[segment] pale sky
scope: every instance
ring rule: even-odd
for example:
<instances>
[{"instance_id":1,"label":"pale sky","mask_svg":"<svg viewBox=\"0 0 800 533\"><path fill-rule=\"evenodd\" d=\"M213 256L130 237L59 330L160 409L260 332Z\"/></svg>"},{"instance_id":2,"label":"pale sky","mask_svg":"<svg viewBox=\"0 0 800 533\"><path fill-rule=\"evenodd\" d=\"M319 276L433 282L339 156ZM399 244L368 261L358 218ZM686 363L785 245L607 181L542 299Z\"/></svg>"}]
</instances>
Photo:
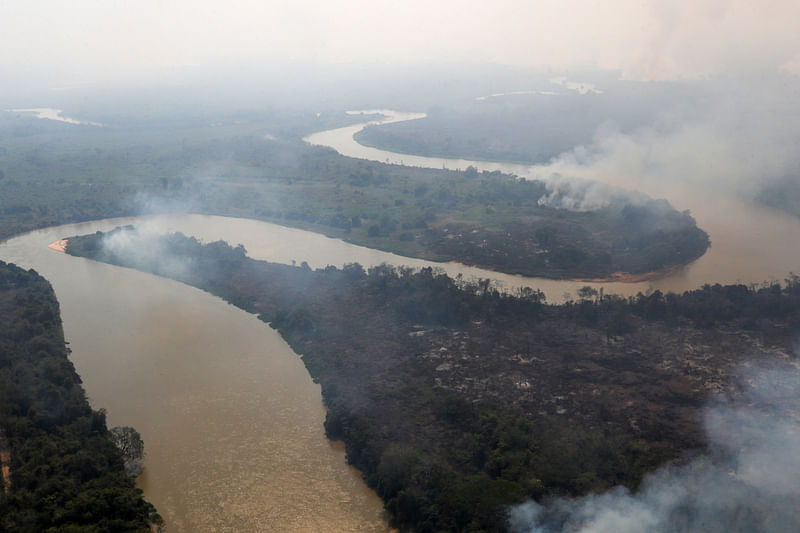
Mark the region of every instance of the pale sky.
<instances>
[{"instance_id":1,"label":"pale sky","mask_svg":"<svg viewBox=\"0 0 800 533\"><path fill-rule=\"evenodd\" d=\"M491 1L451 0L321 0L265 1L243 0L210 1L204 0L0 0L0 70L5 76L19 70L34 72L46 69L67 73L74 81L110 79L122 74L146 74L184 66L217 67L231 64L244 67L292 61L330 63L409 64L448 60L472 60L555 69L590 66L623 70L625 77L636 79L679 79L740 70L771 70L782 68L800 73L800 0L495 0Z\"/></svg>"}]
</instances>

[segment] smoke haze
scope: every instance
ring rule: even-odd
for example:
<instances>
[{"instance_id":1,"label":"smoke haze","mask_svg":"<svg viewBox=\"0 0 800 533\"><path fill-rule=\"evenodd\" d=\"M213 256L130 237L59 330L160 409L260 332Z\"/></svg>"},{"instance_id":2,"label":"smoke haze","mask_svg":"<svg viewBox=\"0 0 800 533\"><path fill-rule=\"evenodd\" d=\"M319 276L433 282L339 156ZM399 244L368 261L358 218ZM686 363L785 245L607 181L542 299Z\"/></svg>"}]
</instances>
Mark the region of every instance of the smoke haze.
<instances>
[{"instance_id":1,"label":"smoke haze","mask_svg":"<svg viewBox=\"0 0 800 533\"><path fill-rule=\"evenodd\" d=\"M558 174L554 174L545 182L547 193L538 199L538 204L545 207L578 211L590 211L600 209L615 204L622 206L627 205L644 205L650 201L649 197L635 191L625 190L595 181L582 180L578 178L564 178Z\"/></svg>"},{"instance_id":2,"label":"smoke haze","mask_svg":"<svg viewBox=\"0 0 800 533\"><path fill-rule=\"evenodd\" d=\"M189 279L193 273L192 265L177 257L169 247L169 239L164 239L164 229L160 224L146 222L135 227L129 227L107 233L104 237L102 243L104 250L145 270L149 267L164 277L181 280Z\"/></svg>"},{"instance_id":3,"label":"smoke haze","mask_svg":"<svg viewBox=\"0 0 800 533\"><path fill-rule=\"evenodd\" d=\"M760 197L765 190L779 190L773 196L781 196L780 191L797 181L800 170L800 152L796 151L795 141L800 135L800 116L795 100L800 92L800 79L787 74L771 74L757 77L727 77L678 85L689 89L690 99L670 102L652 121L633 130L623 131L612 120L597 128L592 142L580 145L556 157L548 164L537 167L536 173L540 178L574 177L605 182L642 191L657 197L672 197L676 188L689 188L711 194L732 194L750 199Z\"/></svg>"},{"instance_id":4,"label":"smoke haze","mask_svg":"<svg viewBox=\"0 0 800 533\"><path fill-rule=\"evenodd\" d=\"M800 215L800 105L800 3L796 0L621 0L610 3L586 0L389 2L384 0L268 2L188 0L75 0L61 3L33 0L0 4L0 108L63 107L68 115L108 124L125 115L130 125L190 117L295 106L309 112L395 106L410 111L503 92L529 98L558 98L551 89L576 92L589 101L614 95L613 89L583 73L605 71L641 90L642 95L619 104L626 110L635 103L637 112L630 124L614 117L582 129L586 136L535 169L535 176L549 181L540 205L575 210L593 210L619 200L619 186L672 200L674 188L685 188L705 198L728 194L750 198L794 198ZM579 499L524 504L510 511L516 533L800 531L800 370L789 364L773 368L744 368L734 393L711 404L704 415L710 453L683 465L666 467L649 476L635 495L623 488ZM224 190L212 183L229 162L221 160L193 173L193 181L167 199L145 194L135 200L140 212L193 212L197 204L187 194L217 199ZM159 263L162 274L179 279L191 275L191 265L171 260L169 250L153 244L148 227L134 234L119 231L104 243L113 252L135 249L138 261ZM561 85L531 86L529 73ZM654 87L671 96L665 100L648 93ZM579 110L557 120L578 122ZM499 97L480 100L474 105L501 102ZM689 206L671 201L679 211ZM636 203L638 192L625 197Z\"/></svg>"},{"instance_id":5,"label":"smoke haze","mask_svg":"<svg viewBox=\"0 0 800 533\"><path fill-rule=\"evenodd\" d=\"M795 362L773 367L743 367L737 382L728 396L717 400L705 410L705 425L708 442L708 454L681 466L664 467L645 479L640 490L635 495L622 488L576 500L561 499L541 504L530 502L511 509L510 518L515 533L635 533L665 531L677 533L740 532L787 532L800 530L800 487L796 484L800 474L800 369Z\"/></svg>"},{"instance_id":6,"label":"smoke haze","mask_svg":"<svg viewBox=\"0 0 800 533\"><path fill-rule=\"evenodd\" d=\"M268 2L237 0L222 4L205 0L142 1L136 2L85 0L62 3L34 1L0 3L0 46L8 52L0 60L0 71L36 76L46 70L64 83L82 83L124 78L159 77L170 71L199 66L212 70L237 65L260 69L264 64L325 63L393 64L402 67L422 57L427 61L475 61L540 68L574 68L578 65L623 71L627 79L654 80L695 78L718 73L783 69L796 72L800 69L800 35L795 28L800 16L800 4L791 0L773 0L757 3L746 0L620 0L609 4L587 0L542 0L534 3L505 0L491 2L444 0L432 3L415 0L400 3L383 0Z\"/></svg>"}]
</instances>

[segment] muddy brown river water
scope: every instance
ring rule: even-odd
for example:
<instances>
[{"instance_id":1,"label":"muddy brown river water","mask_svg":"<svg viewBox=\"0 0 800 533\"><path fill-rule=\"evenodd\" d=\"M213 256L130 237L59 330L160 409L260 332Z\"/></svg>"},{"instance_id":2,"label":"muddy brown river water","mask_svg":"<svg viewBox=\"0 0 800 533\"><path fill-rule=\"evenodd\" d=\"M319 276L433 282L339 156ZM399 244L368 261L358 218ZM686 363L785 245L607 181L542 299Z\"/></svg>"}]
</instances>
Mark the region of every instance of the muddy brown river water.
<instances>
[{"instance_id":1,"label":"muddy brown river water","mask_svg":"<svg viewBox=\"0 0 800 533\"><path fill-rule=\"evenodd\" d=\"M328 531L387 532L380 500L346 464L342 447L325 439L323 431L324 410L318 386L311 381L301 360L277 334L256 318L204 292L173 281L130 270L71 257L48 248L51 243L68 236L106 230L125 224L149 225L159 231L181 231L207 242L219 239L245 246L252 257L286 263L306 261L314 268L357 261L367 267L385 262L419 267L434 264L348 244L316 234L257 221L198 215L168 215L96 221L50 228L18 236L0 244L0 259L36 270L50 280L60 301L66 339L71 343L72 358L94 408L106 408L110 425L136 426L145 440L146 468L138 483L165 518L170 532ZM751 283L783 279L790 271L800 272L800 221L777 211L718 193L666 184L640 186L613 175L607 182L641 188L653 196L669 198L678 209L691 209L698 222L711 236L712 247L701 259L661 279L638 283L591 284L625 296L652 289L683 291L709 283ZM308 142L330 145L346 155L420 166L464 168L471 163L479 169L532 172L532 167L415 157L361 147L351 139L358 126L314 134ZM493 278L501 287L533 286L544 291L550 302L559 302L587 283L510 276L454 264L435 265L456 276Z\"/></svg>"},{"instance_id":2,"label":"muddy brown river water","mask_svg":"<svg viewBox=\"0 0 800 533\"><path fill-rule=\"evenodd\" d=\"M94 408L106 408L110 425L133 425L143 436L147 457L139 485L158 508L171 532L247 532L270 531L303 532L338 531L387 532L379 498L363 482L359 473L346 465L342 446L327 440L323 431L324 412L319 387L312 382L301 360L275 332L256 318L204 292L166 279L65 255L46 247L60 237L108 229L132 220L114 220L51 228L20 236L0 245L0 258L37 271L51 281L60 303L66 339L71 343L72 358ZM215 217L189 217L180 228L201 235L203 225L213 224Z\"/></svg>"}]
</instances>

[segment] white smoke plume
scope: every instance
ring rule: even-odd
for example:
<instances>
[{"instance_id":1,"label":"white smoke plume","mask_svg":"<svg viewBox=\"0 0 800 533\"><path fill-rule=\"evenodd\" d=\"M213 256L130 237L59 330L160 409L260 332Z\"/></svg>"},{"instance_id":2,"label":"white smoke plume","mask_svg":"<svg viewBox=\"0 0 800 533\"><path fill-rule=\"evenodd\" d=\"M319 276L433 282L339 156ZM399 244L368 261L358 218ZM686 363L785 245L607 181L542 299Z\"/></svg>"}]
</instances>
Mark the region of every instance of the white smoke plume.
<instances>
[{"instance_id":1,"label":"white smoke plume","mask_svg":"<svg viewBox=\"0 0 800 533\"><path fill-rule=\"evenodd\" d=\"M644 194L615 187L601 182L584 180L577 178L565 178L558 174L554 174L545 183L547 192L538 201L539 206L576 211L591 211L607 207L613 204L624 205L643 205L649 201L648 197Z\"/></svg>"},{"instance_id":2,"label":"white smoke plume","mask_svg":"<svg viewBox=\"0 0 800 533\"><path fill-rule=\"evenodd\" d=\"M152 270L163 276L180 280L187 280L193 272L193 265L185 260L177 257L170 248L168 239L163 238L168 231L156 222L146 222L135 227L122 228L108 233L103 238L102 245L106 251L118 257L135 268L139 268L146 271Z\"/></svg>"},{"instance_id":3,"label":"white smoke plume","mask_svg":"<svg viewBox=\"0 0 800 533\"><path fill-rule=\"evenodd\" d=\"M766 73L758 76L730 76L675 85L687 91L685 100L670 103L652 123L632 131L621 131L612 123L605 124L596 131L593 142L575 148L557 157L549 164L536 167L536 174L545 179L554 174L600 181L645 192L656 197L668 195L667 188L687 187L720 193L730 193L749 198L756 197L766 186L780 186L788 180L800 180L800 152L796 148L796 140L800 135L800 115L797 111L797 96L800 92L800 78L789 74Z\"/></svg>"},{"instance_id":4,"label":"white smoke plume","mask_svg":"<svg viewBox=\"0 0 800 533\"><path fill-rule=\"evenodd\" d=\"M642 533L653 532L696 533L792 532L800 531L800 382L800 366L787 362L783 367L744 369L732 393L706 408L705 424L709 446L707 454L682 466L665 467L646 478L637 494L622 488L574 500L561 499L541 504L529 502L513 508L509 514L514 533Z\"/></svg>"}]
</instances>

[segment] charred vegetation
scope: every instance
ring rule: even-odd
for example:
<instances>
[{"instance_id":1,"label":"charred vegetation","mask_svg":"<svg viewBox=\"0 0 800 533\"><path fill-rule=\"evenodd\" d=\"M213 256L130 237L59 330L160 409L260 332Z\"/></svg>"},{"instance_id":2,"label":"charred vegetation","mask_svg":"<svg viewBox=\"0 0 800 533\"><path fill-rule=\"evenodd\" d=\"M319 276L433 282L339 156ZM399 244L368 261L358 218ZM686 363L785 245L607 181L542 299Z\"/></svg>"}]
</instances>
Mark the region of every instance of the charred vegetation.
<instances>
[{"instance_id":1,"label":"charred vegetation","mask_svg":"<svg viewBox=\"0 0 800 533\"><path fill-rule=\"evenodd\" d=\"M310 373L321 385L328 412L325 429L331 438L344 440L349 461L363 472L366 481L383 498L395 524L419 531L505 531L507 506L531 497L584 494L620 485L635 488L646 473L669 460L678 460L705 445L699 409L711 396L727 387L734 369L744 359L791 359L793 340L788 333L800 325L800 281L794 276L785 283L754 287L714 285L679 295L656 292L627 299L603 295L587 286L578 301L559 306L547 305L541 293L527 288L511 295L497 291L487 280L474 283L452 278L429 268L418 271L384 265L366 270L356 264L315 270L248 259L244 249L219 242L206 245L178 234L161 237L175 256L163 264L137 260L135 240L131 249L116 256L103 247L103 233L70 239L68 252L169 276L207 290L254 314L278 329L304 361ZM176 272L166 266L176 259L188 267Z\"/></svg>"}]
</instances>

